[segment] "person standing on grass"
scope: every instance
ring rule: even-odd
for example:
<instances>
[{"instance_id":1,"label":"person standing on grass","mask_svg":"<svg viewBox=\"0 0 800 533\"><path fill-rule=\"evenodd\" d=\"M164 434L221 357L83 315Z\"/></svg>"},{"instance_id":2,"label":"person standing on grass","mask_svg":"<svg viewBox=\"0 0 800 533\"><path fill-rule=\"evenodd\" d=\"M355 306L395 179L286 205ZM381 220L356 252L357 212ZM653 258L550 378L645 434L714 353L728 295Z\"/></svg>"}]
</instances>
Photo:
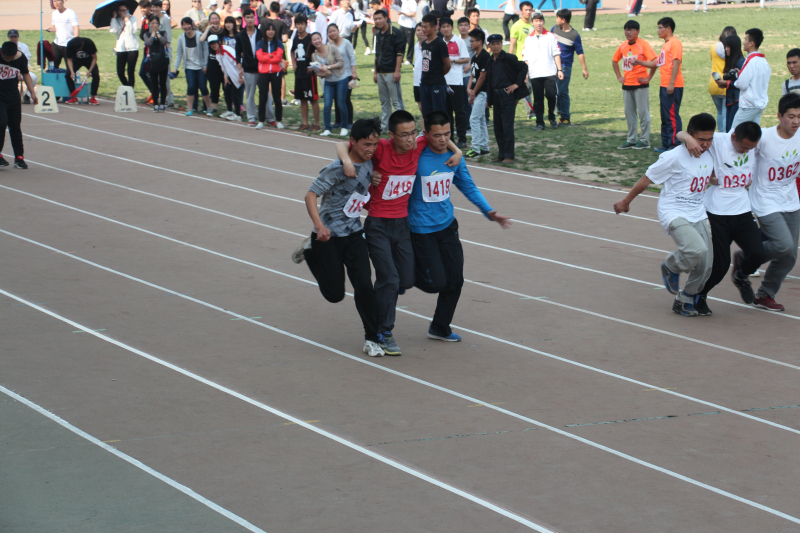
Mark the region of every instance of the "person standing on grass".
<instances>
[{"instance_id":1,"label":"person standing on grass","mask_svg":"<svg viewBox=\"0 0 800 533\"><path fill-rule=\"evenodd\" d=\"M523 59L524 43L533 28L531 17L533 13L533 7L531 2L525 0L520 3L520 19L512 25L510 33L510 41L509 54L515 54L521 62Z\"/></svg>"},{"instance_id":2,"label":"person standing on grass","mask_svg":"<svg viewBox=\"0 0 800 533\"><path fill-rule=\"evenodd\" d=\"M595 31L598 29L594 26L596 15L597 5L599 0L587 0L586 3L584 25L583 31Z\"/></svg>"},{"instance_id":3,"label":"person standing on grass","mask_svg":"<svg viewBox=\"0 0 800 533\"><path fill-rule=\"evenodd\" d=\"M184 32L179 38L173 68L173 74L177 75L183 60L187 86L186 107L186 116L192 116L194 112L193 105L199 91L206 106L210 110L210 101L205 72L208 61L208 53L207 44L199 41L200 36L195 29L192 19L185 16L180 23Z\"/></svg>"},{"instance_id":4,"label":"person standing on grass","mask_svg":"<svg viewBox=\"0 0 800 533\"><path fill-rule=\"evenodd\" d=\"M718 42L711 46L710 53L712 68L709 84L709 92L717 110L717 121L718 131L723 132L727 132L726 123L726 90L717 83L717 79L721 79L721 77L725 71L725 58L726 58L724 41L729 35L737 33L734 27L728 26L721 32Z\"/></svg>"},{"instance_id":5,"label":"person standing on grass","mask_svg":"<svg viewBox=\"0 0 800 533\"><path fill-rule=\"evenodd\" d=\"M34 106L38 101L28 67L28 61L26 56L18 50L17 44L11 41L6 41L0 48L0 133L0 167L6 167L10 164L1 156L5 140L5 131L8 129L14 155L14 167L20 169L28 169L27 165L24 159L24 151L23 136L21 128L22 112L22 107L17 87L19 78L22 78L31 96Z\"/></svg>"},{"instance_id":6,"label":"person standing on grass","mask_svg":"<svg viewBox=\"0 0 800 533\"><path fill-rule=\"evenodd\" d=\"M112 14L112 18L110 24L110 32L115 34L117 38L114 50L116 57L117 74L122 86L135 87L135 71L139 53L139 43L137 38L138 28L137 19L129 13L126 5L122 2L117 8L116 14Z\"/></svg>"},{"instance_id":7,"label":"person standing on grass","mask_svg":"<svg viewBox=\"0 0 800 533\"><path fill-rule=\"evenodd\" d=\"M236 61L239 66L240 77L243 81L245 88L246 105L248 125L252 127L256 127L257 110L255 98L255 93L258 82L258 61L256 57L257 43L264 40L263 32L256 28L256 14L248 8L243 11L243 19L246 26L238 33L236 43Z\"/></svg>"},{"instance_id":8,"label":"person standing on grass","mask_svg":"<svg viewBox=\"0 0 800 533\"><path fill-rule=\"evenodd\" d=\"M479 30L472 30L469 35L471 47L475 54L471 61L470 75L467 84L469 101L472 106L470 121L472 136L472 148L464 155L468 158L473 158L489 154L489 140L486 116L487 100L487 89L489 85L487 77L487 73L491 56L485 49L484 36L483 32Z\"/></svg>"},{"instance_id":9,"label":"person standing on grass","mask_svg":"<svg viewBox=\"0 0 800 533\"><path fill-rule=\"evenodd\" d=\"M344 78L345 72L344 68L345 63L338 49L334 46L323 44L321 36L317 33L312 33L312 40L313 52L312 60L320 65L318 76L324 80L324 102L323 117L325 128L321 136L328 136L332 134L331 127L332 106L335 98L338 109L342 110L344 123L347 124L348 120L346 105L346 93L348 81ZM348 131L344 128L341 135L346 136Z\"/></svg>"},{"instance_id":10,"label":"person standing on grass","mask_svg":"<svg viewBox=\"0 0 800 533\"><path fill-rule=\"evenodd\" d=\"M67 86L70 94L76 91L75 82L75 78L77 73L80 68L87 68L88 72L87 76L91 78L91 87L89 105L99 105L96 98L99 89L100 79L99 71L97 65L97 49L94 43L91 39L83 37L75 37L69 41L66 51L66 61L68 69L68 74L66 77ZM72 97L64 103L69 104L78 104L78 97Z\"/></svg>"},{"instance_id":11,"label":"person standing on grass","mask_svg":"<svg viewBox=\"0 0 800 533\"><path fill-rule=\"evenodd\" d=\"M148 28L144 35L144 43L150 53L148 54L149 60L148 73L153 101L154 112L164 112L168 90L167 83L169 68L169 59L167 53L168 40L166 34L167 32L161 29L160 19L153 14L148 21Z\"/></svg>"},{"instance_id":12,"label":"person standing on grass","mask_svg":"<svg viewBox=\"0 0 800 533\"><path fill-rule=\"evenodd\" d=\"M346 90L345 105L340 109L337 103L335 113L335 123L333 127L339 127L346 130L351 126L354 118L354 112L351 100L352 85L357 79L357 62L352 43L347 39L340 35L338 26L334 25L329 25L328 30L328 40L329 44L335 46L339 51L344 62L344 68L340 79L346 82ZM347 111L346 120L343 121L342 109ZM329 81L337 81L332 79ZM349 0L342 0L346 2Z\"/></svg>"},{"instance_id":13,"label":"person standing on grass","mask_svg":"<svg viewBox=\"0 0 800 533\"><path fill-rule=\"evenodd\" d=\"M416 22L415 20L417 8L417 4L416 0L401 0L399 20L398 21L402 32L405 38L407 51L405 65L413 65L414 61L414 38Z\"/></svg>"},{"instance_id":14,"label":"person standing on grass","mask_svg":"<svg viewBox=\"0 0 800 533\"><path fill-rule=\"evenodd\" d=\"M242 121L241 110L242 105L240 88L244 82L240 80L238 70L239 66L236 60L236 37L238 33L236 30L237 25L236 20L233 16L227 16L224 21L224 32L220 37L220 41L224 51L227 51L232 57L225 54L222 60L223 70L225 74L224 79L223 91L225 99L227 112L220 117L232 121ZM228 61L232 62L235 73L225 66Z\"/></svg>"},{"instance_id":15,"label":"person standing on grass","mask_svg":"<svg viewBox=\"0 0 800 533\"><path fill-rule=\"evenodd\" d=\"M211 104L208 112L208 116L214 116L218 111L220 98L220 89L224 84L225 75L222 65L223 53L218 35L211 34L207 39L208 47L208 58L206 68L204 72L208 81ZM216 19L216 11L211 15Z\"/></svg>"},{"instance_id":16,"label":"person standing on grass","mask_svg":"<svg viewBox=\"0 0 800 533\"><path fill-rule=\"evenodd\" d=\"M510 28L509 23L513 26L520 18L519 12L520 8L518 0L506 0L506 1L498 5L498 9L504 8L504 14L502 24L505 42L502 44L510 44Z\"/></svg>"},{"instance_id":17,"label":"person standing on grass","mask_svg":"<svg viewBox=\"0 0 800 533\"><path fill-rule=\"evenodd\" d=\"M459 227L450 198L451 187L455 185L489 220L496 222L504 229L508 229L512 223L509 217L499 215L487 202L475 184L463 159L454 169L448 165L452 153L448 147L451 129L447 114L436 110L424 117L425 130L428 146L420 155L414 184L408 204L408 218L415 261L415 286L424 292L438 295L435 314L427 332L427 338L449 342L461 341L461 337L452 331L451 324L460 296L464 281L464 256L458 232ZM502 35L498 43L502 48Z\"/></svg>"},{"instance_id":18,"label":"person standing on grass","mask_svg":"<svg viewBox=\"0 0 800 533\"><path fill-rule=\"evenodd\" d=\"M320 33L323 40L323 44L327 44L327 32L328 20L327 15L330 13L326 6L320 4L320 0L306 0L306 6L315 12L311 15L310 22L310 27L314 30L310 33Z\"/></svg>"},{"instance_id":19,"label":"person standing on grass","mask_svg":"<svg viewBox=\"0 0 800 533\"><path fill-rule=\"evenodd\" d=\"M787 68L792 77L786 80L782 85L782 96L791 93L800 94L800 48L792 48L787 54Z\"/></svg>"},{"instance_id":20,"label":"person standing on grass","mask_svg":"<svg viewBox=\"0 0 800 533\"><path fill-rule=\"evenodd\" d=\"M308 19L304 14L300 13L295 16L294 21L296 32L292 42L291 55L292 63L295 76L295 98L300 101L302 121L299 131L319 131L319 98L317 86L317 75L309 69L309 65L313 51L311 36L307 31ZM312 107L314 122L313 126L309 125L309 101Z\"/></svg>"},{"instance_id":21,"label":"person standing on grass","mask_svg":"<svg viewBox=\"0 0 800 533\"><path fill-rule=\"evenodd\" d=\"M430 13L423 18L422 28L427 38L420 43L420 51L422 59L422 73L420 79L420 91L421 109L423 116L435 110L447 112L447 94L448 88L445 76L451 69L451 62L448 48L443 39L437 35L438 31L438 21L435 14Z\"/></svg>"},{"instance_id":22,"label":"person standing on grass","mask_svg":"<svg viewBox=\"0 0 800 533\"><path fill-rule=\"evenodd\" d=\"M661 130L662 146L653 149L659 153L675 148L678 144L676 134L683 129L680 115L680 109L684 88L684 79L681 71L683 55L682 43L673 35L675 28L675 21L669 17L664 17L658 21L658 34L665 42L656 61L652 61L644 59L635 59L633 63L651 68L655 66L660 67L660 90Z\"/></svg>"},{"instance_id":23,"label":"person standing on grass","mask_svg":"<svg viewBox=\"0 0 800 533\"><path fill-rule=\"evenodd\" d=\"M515 143L514 124L517 102L528 93L525 83L528 70L526 64L518 60L516 56L502 50L502 36L498 34L489 35L489 48L492 55L487 71L487 105L493 108L493 124L496 142L498 147L498 154L493 162L513 163L515 155Z\"/></svg>"},{"instance_id":24,"label":"person standing on grass","mask_svg":"<svg viewBox=\"0 0 800 533\"><path fill-rule=\"evenodd\" d=\"M353 287L355 305L362 322L365 340L363 352L372 357L384 356L384 352L379 345L377 305L371 277L370 258L360 219L362 208L370 197L368 190L372 176L372 158L380 139L380 121L376 119L361 119L355 122L351 131L349 155L356 169L356 178L349 178L344 174L342 162L338 159L323 169L305 196L305 203L314 227L310 237L304 239L300 246L292 253L292 260L297 264L306 261L325 300L334 303L342 301L345 296L345 269ZM316 201L320 196L321 200L319 208Z\"/></svg>"},{"instance_id":25,"label":"person standing on grass","mask_svg":"<svg viewBox=\"0 0 800 533\"><path fill-rule=\"evenodd\" d=\"M421 43L427 39L427 38L420 22L416 25L415 32L418 41L415 45L415 58L413 72L413 89L415 102L416 102L421 113L421 93L420 88L422 73L422 66Z\"/></svg>"},{"instance_id":26,"label":"person standing on grass","mask_svg":"<svg viewBox=\"0 0 800 533\"><path fill-rule=\"evenodd\" d=\"M331 15L328 26L332 24L336 25L339 31L339 34L345 39L350 40L353 31L356 29L355 22L350 6L350 0L340 0L339 6Z\"/></svg>"},{"instance_id":27,"label":"person standing on grass","mask_svg":"<svg viewBox=\"0 0 800 533\"><path fill-rule=\"evenodd\" d=\"M388 128L388 121L392 111L405 109L402 95L401 82L401 70L406 42L403 32L392 26L388 13L382 9L378 9L373 15L375 26L375 56L373 80L378 86L379 99L381 104L381 118L384 131Z\"/></svg>"},{"instance_id":28,"label":"person standing on grass","mask_svg":"<svg viewBox=\"0 0 800 533\"><path fill-rule=\"evenodd\" d=\"M153 97L153 90L151 86L148 72L149 64L149 50L145 44L143 54L143 59L140 65L139 72L139 76L147 88L150 94L142 103L145 104L154 104ZM148 20L151 14L151 5L150 0L139 0L138 6L141 12L142 21L140 27L139 38L144 42L144 35L149 29L149 24Z\"/></svg>"},{"instance_id":29,"label":"person standing on grass","mask_svg":"<svg viewBox=\"0 0 800 533\"><path fill-rule=\"evenodd\" d=\"M258 114L258 123L255 129L263 129L265 123L282 130L282 104L280 96L282 75L285 65L285 50L279 33L270 21L262 26L265 33L264 39L258 43L258 48L256 52L256 58L258 62L258 87L259 91ZM273 116L272 105L274 101L275 111Z\"/></svg>"},{"instance_id":30,"label":"person standing on grass","mask_svg":"<svg viewBox=\"0 0 800 533\"><path fill-rule=\"evenodd\" d=\"M554 34L547 31L544 27L545 22L543 14L538 11L533 14L533 30L524 41L523 59L528 66L532 93L534 101L533 105L537 123L535 130L544 131L544 99L547 98L548 119L552 128L557 128L558 124L555 119L555 112L557 93L557 82L564 79L561 63L560 49Z\"/></svg>"},{"instance_id":31,"label":"person standing on grass","mask_svg":"<svg viewBox=\"0 0 800 533\"><path fill-rule=\"evenodd\" d=\"M762 31L754 28L746 31L743 43L743 48L747 55L741 69L735 72L736 76L733 85L740 90L739 103L739 108L731 126L732 130L740 123L748 121L760 123L761 116L769 101L768 96L769 83L771 75L771 69L763 53L758 51L764 39Z\"/></svg>"},{"instance_id":32,"label":"person standing on grass","mask_svg":"<svg viewBox=\"0 0 800 533\"><path fill-rule=\"evenodd\" d=\"M651 67L649 75L646 67L636 63L637 60L654 61L657 56L649 43L639 38L640 26L636 20L628 20L623 27L626 39L617 49L612 58L612 65L617 79L622 85L623 100L628 132L626 142L619 146L618 149L645 149L650 147L650 130L651 118L649 108L649 82L655 74L656 66ZM637 137L637 122L641 132ZM622 61L622 74L620 70L620 61Z\"/></svg>"},{"instance_id":33,"label":"person standing on grass","mask_svg":"<svg viewBox=\"0 0 800 533\"><path fill-rule=\"evenodd\" d=\"M563 79L558 79L556 83L557 87L557 111L560 116L559 125L570 125L570 105L569 86L574 59L576 55L581 64L584 79L588 79L589 74L587 69L585 57L580 36L576 30L570 26L572 12L568 9L561 9L556 14L557 25L550 29L557 41L560 49L561 66L563 74Z\"/></svg>"},{"instance_id":34,"label":"person standing on grass","mask_svg":"<svg viewBox=\"0 0 800 533\"><path fill-rule=\"evenodd\" d=\"M756 167L756 154L750 154L757 146L762 136L762 129L755 122L746 122L738 125L734 131L729 133L715 133L709 152L714 162L715 177L710 182L704 197L704 202L711 228L713 252L713 262L710 276L699 293L695 306L700 314L712 314L707 304L707 295L726 275L731 265L731 244L735 242L742 248L734 254L732 280L745 303L753 304L754 294L748 277L760 266L759 259L763 254L762 240L758 226L753 217L747 189L752 184L752 174ZM679 132L678 136L692 156L699 157L703 152L699 143L686 132Z\"/></svg>"},{"instance_id":35,"label":"person standing on grass","mask_svg":"<svg viewBox=\"0 0 800 533\"><path fill-rule=\"evenodd\" d=\"M65 0L53 0L52 4L55 8L51 17L51 26L45 30L56 33L56 37L52 46L54 57L54 64L55 68L60 68L61 61L66 58L66 48L68 43L72 38L80 36L80 31L79 22L76 13L71 9L65 8Z\"/></svg>"},{"instance_id":36,"label":"person standing on grass","mask_svg":"<svg viewBox=\"0 0 800 533\"><path fill-rule=\"evenodd\" d=\"M740 39L737 34L732 34L724 39L725 56L726 55L723 71L722 79L717 81L717 85L721 88L725 88L726 92L726 131L731 131L731 127L739 107L740 90L733 84L738 72L744 63L744 57L742 53L742 44Z\"/></svg>"},{"instance_id":37,"label":"person standing on grass","mask_svg":"<svg viewBox=\"0 0 800 533\"><path fill-rule=\"evenodd\" d=\"M714 161L708 151L713 142L716 120L706 112L691 117L686 132L695 139L699 145L700 157L694 157L684 145L678 145L675 149L661 154L658 160L650 166L643 177L634 185L625 198L614 204L614 209L617 214L628 212L632 201L653 183L663 185L658 202L658 217L664 231L674 239L678 249L669 254L661 266L662 277L666 289L676 296L672 308L675 313L689 317L711 314L704 301L698 303L698 298L711 274L713 262L713 249L710 225L704 203L704 194L714 169ZM679 285L679 276L682 271L689 274L682 291Z\"/></svg>"},{"instance_id":38,"label":"person standing on grass","mask_svg":"<svg viewBox=\"0 0 800 533\"><path fill-rule=\"evenodd\" d=\"M453 34L453 20L444 16L439 22L439 27L446 45L452 66L450 70L445 76L445 80L448 86L447 95L447 112L451 119L458 138L456 145L461 149L467 148L466 135L469 126L469 118L466 107L467 103L466 91L464 86L463 77L464 67L468 66L470 61L469 51L465 42Z\"/></svg>"},{"instance_id":39,"label":"person standing on grass","mask_svg":"<svg viewBox=\"0 0 800 533\"><path fill-rule=\"evenodd\" d=\"M165 31L167 39L167 45L166 49L167 53L167 57L171 60L172 56L172 50L171 46L172 36L172 28L176 26L172 21L168 12L163 8L164 2L168 2L168 0L152 0L151 5L152 14L159 18L161 31ZM167 76L167 86L166 107L173 107L174 103L174 96L171 90L171 85L170 78Z\"/></svg>"}]
</instances>

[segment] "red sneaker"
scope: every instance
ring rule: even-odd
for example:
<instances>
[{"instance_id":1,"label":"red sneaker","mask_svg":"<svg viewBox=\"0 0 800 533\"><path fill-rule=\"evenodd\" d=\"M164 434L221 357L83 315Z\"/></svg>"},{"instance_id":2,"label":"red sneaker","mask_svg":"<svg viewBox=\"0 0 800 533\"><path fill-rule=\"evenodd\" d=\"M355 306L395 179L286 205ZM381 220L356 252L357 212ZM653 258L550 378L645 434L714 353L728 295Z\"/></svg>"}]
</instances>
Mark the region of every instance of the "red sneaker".
<instances>
[{"instance_id":1,"label":"red sneaker","mask_svg":"<svg viewBox=\"0 0 800 533\"><path fill-rule=\"evenodd\" d=\"M783 305L779 304L772 298L766 295L762 297L757 294L754 299L753 305L759 308L771 311L781 312L785 310L785 308Z\"/></svg>"},{"instance_id":2,"label":"red sneaker","mask_svg":"<svg viewBox=\"0 0 800 533\"><path fill-rule=\"evenodd\" d=\"M267 123L269 124L268 125L272 127L277 127L277 122L275 121L271 121Z\"/></svg>"},{"instance_id":3,"label":"red sneaker","mask_svg":"<svg viewBox=\"0 0 800 533\"><path fill-rule=\"evenodd\" d=\"M146 105L149 104L154 104L153 97L151 94L150 96L142 103Z\"/></svg>"},{"instance_id":4,"label":"red sneaker","mask_svg":"<svg viewBox=\"0 0 800 533\"><path fill-rule=\"evenodd\" d=\"M89 100L89 104L92 105L99 105L95 97L91 97Z\"/></svg>"},{"instance_id":5,"label":"red sneaker","mask_svg":"<svg viewBox=\"0 0 800 533\"><path fill-rule=\"evenodd\" d=\"M79 100L76 98L74 97L72 98L63 103L70 105L77 104L79 103Z\"/></svg>"}]
</instances>

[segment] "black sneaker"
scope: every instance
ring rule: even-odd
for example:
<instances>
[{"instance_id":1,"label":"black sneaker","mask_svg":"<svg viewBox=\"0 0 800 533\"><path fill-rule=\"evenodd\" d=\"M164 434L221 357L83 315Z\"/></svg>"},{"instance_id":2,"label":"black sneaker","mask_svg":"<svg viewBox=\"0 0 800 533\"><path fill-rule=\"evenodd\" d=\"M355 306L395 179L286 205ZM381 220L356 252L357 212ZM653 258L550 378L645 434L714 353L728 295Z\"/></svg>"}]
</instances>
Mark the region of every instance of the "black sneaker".
<instances>
[{"instance_id":1,"label":"black sneaker","mask_svg":"<svg viewBox=\"0 0 800 533\"><path fill-rule=\"evenodd\" d=\"M29 96L27 95L25 95L23 99L23 104L27 104L27 105L31 104L31 101Z\"/></svg>"},{"instance_id":2,"label":"black sneaker","mask_svg":"<svg viewBox=\"0 0 800 533\"><path fill-rule=\"evenodd\" d=\"M692 303L688 303L681 301L679 295L674 301L672 308L673 311L678 314L683 316L692 317L698 316L699 314Z\"/></svg>"},{"instance_id":3,"label":"black sneaker","mask_svg":"<svg viewBox=\"0 0 800 533\"><path fill-rule=\"evenodd\" d=\"M694 301L694 307L700 316L710 316L713 314L707 304L707 295L697 294Z\"/></svg>"},{"instance_id":4,"label":"black sneaker","mask_svg":"<svg viewBox=\"0 0 800 533\"><path fill-rule=\"evenodd\" d=\"M22 157L18 157L17 159L16 157L14 164L14 168L23 169L28 169L28 165L27 165Z\"/></svg>"},{"instance_id":5,"label":"black sneaker","mask_svg":"<svg viewBox=\"0 0 800 533\"><path fill-rule=\"evenodd\" d=\"M467 148L467 143L464 141L459 141L456 145L458 148L462 150Z\"/></svg>"},{"instance_id":6,"label":"black sneaker","mask_svg":"<svg viewBox=\"0 0 800 533\"><path fill-rule=\"evenodd\" d=\"M545 126L541 124L539 124L535 126L534 130L537 131L543 131L545 130Z\"/></svg>"},{"instance_id":7,"label":"black sneaker","mask_svg":"<svg viewBox=\"0 0 800 533\"><path fill-rule=\"evenodd\" d=\"M554 120L550 120L550 124L553 129L557 129L558 127L558 123Z\"/></svg>"},{"instance_id":8,"label":"black sneaker","mask_svg":"<svg viewBox=\"0 0 800 533\"><path fill-rule=\"evenodd\" d=\"M733 256L733 266L731 274L731 279L733 283L739 291L743 301L747 304L753 304L755 295L752 286L752 285L747 276L741 276L740 267L744 254L741 250L737 250Z\"/></svg>"},{"instance_id":9,"label":"black sneaker","mask_svg":"<svg viewBox=\"0 0 800 533\"><path fill-rule=\"evenodd\" d=\"M481 150L480 153L480 155L490 155L490 150Z\"/></svg>"},{"instance_id":10,"label":"black sneaker","mask_svg":"<svg viewBox=\"0 0 800 533\"><path fill-rule=\"evenodd\" d=\"M0 167L8 167L9 165L8 161L6 161L1 155L0 158Z\"/></svg>"}]
</instances>

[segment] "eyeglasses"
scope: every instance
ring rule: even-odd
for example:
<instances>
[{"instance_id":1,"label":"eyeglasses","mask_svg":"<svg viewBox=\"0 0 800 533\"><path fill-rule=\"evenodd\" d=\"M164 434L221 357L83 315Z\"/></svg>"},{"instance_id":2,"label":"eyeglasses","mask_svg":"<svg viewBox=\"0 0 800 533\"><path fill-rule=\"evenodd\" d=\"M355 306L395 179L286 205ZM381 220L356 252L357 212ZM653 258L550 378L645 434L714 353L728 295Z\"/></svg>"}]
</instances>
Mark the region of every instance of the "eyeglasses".
<instances>
[{"instance_id":1,"label":"eyeglasses","mask_svg":"<svg viewBox=\"0 0 800 533\"><path fill-rule=\"evenodd\" d=\"M410 138L416 138L419 133L418 130L412 130L412 131L399 134L393 132L389 132L393 135L400 138L401 139L406 140Z\"/></svg>"}]
</instances>

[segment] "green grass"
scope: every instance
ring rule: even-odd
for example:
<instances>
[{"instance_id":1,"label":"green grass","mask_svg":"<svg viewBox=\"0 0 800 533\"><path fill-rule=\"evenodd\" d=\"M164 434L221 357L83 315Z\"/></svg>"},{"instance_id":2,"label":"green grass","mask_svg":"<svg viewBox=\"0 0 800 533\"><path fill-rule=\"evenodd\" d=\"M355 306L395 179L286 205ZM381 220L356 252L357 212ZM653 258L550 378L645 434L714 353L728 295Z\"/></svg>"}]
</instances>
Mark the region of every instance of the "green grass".
<instances>
[{"instance_id":1,"label":"green grass","mask_svg":"<svg viewBox=\"0 0 800 533\"><path fill-rule=\"evenodd\" d=\"M582 78L579 67L574 69L570 89L573 126L540 132L533 132L534 123L526 118L526 109L520 104L516 119L517 161L514 167L537 172L626 185L632 184L658 156L650 150L620 151L615 148L624 141L626 129L621 91L611 68L611 56L624 37L622 30L627 15L601 15L596 20L597 32L581 32L590 76L587 81ZM685 89L681 112L684 124L696 113L708 112L715 116L715 109L707 90L710 71L709 51L724 26L733 25L742 36L748 28L759 27L766 33L762 50L771 64L773 75L769 95L770 101L761 126L773 126L776 122L777 102L781 94L780 83L789 76L785 63L785 53L800 43L800 31L791 21L792 10L748 8L716 9L707 14L684 11L671 13L677 24L676 36L683 42ZM377 86L372 83L371 67L375 56L363 56L363 41L356 51L361 86L353 92L352 99L357 119L380 114ZM113 51L114 37L108 30L90 30L81 34L93 39L98 46L101 78L100 95L114 98L118 84ZM656 35L656 21L667 13L645 13L637 19L642 26L641 37L649 41L658 53L662 43ZM661 144L657 73L651 85L652 146ZM407 108L416 114L417 108L413 100L412 67L403 66L403 95ZM300 126L300 111L296 106L284 109L284 124L289 128ZM184 105L185 80L182 76L171 82L177 105ZM21 32L21 39L34 49L38 31ZM500 19L487 20L482 25L491 32L502 33ZM137 79L137 97L147 97L143 83ZM583 17L575 16L572 23L577 29L582 27ZM288 87L293 89L293 75L289 72ZM547 27L554 23L554 17L547 17ZM175 40L181 31L176 29L172 34ZM494 136L490 125L490 140Z\"/></svg>"}]
</instances>

